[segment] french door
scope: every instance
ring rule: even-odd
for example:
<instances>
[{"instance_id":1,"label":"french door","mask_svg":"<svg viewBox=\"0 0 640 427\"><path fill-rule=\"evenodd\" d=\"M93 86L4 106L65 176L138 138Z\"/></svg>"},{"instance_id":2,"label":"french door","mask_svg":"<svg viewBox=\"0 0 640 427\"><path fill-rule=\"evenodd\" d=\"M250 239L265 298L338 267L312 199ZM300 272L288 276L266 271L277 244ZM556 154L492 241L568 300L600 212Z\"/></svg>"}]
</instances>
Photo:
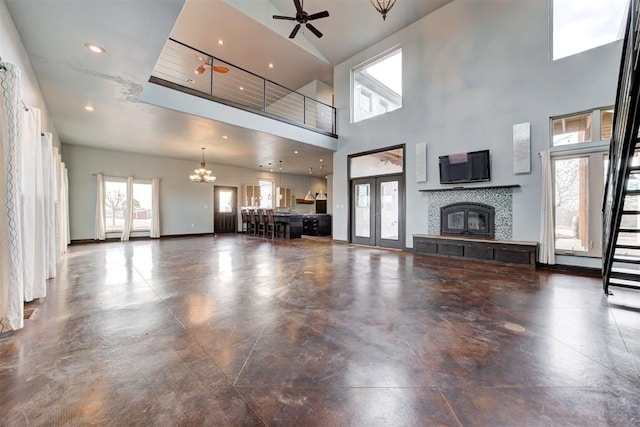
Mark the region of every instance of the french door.
<instances>
[{"instance_id":1,"label":"french door","mask_svg":"<svg viewBox=\"0 0 640 427\"><path fill-rule=\"evenodd\" d=\"M237 187L214 186L214 233L235 233L238 220L237 215Z\"/></svg>"},{"instance_id":2,"label":"french door","mask_svg":"<svg viewBox=\"0 0 640 427\"><path fill-rule=\"evenodd\" d=\"M354 179L351 182L351 242L359 244L384 247L403 249L404 243L403 237L404 233L404 195L403 174L394 176L374 177Z\"/></svg>"}]
</instances>

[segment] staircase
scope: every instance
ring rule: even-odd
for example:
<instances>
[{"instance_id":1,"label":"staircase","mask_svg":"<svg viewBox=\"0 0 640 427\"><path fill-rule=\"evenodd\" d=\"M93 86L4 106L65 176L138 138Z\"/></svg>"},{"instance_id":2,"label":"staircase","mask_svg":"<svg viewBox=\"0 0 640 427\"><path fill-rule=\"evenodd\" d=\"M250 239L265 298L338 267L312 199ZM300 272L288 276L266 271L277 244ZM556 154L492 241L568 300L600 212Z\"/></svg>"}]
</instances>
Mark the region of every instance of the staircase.
<instances>
[{"instance_id":1,"label":"staircase","mask_svg":"<svg viewBox=\"0 0 640 427\"><path fill-rule=\"evenodd\" d=\"M640 45L638 15L639 0L631 0L629 15L623 48L614 115L612 139L609 152L609 162L603 207L603 288L605 295L611 295L610 287L615 286L640 290L640 139L639 135L640 123L640 76L638 72ZM639 157L633 158L637 152Z\"/></svg>"}]
</instances>

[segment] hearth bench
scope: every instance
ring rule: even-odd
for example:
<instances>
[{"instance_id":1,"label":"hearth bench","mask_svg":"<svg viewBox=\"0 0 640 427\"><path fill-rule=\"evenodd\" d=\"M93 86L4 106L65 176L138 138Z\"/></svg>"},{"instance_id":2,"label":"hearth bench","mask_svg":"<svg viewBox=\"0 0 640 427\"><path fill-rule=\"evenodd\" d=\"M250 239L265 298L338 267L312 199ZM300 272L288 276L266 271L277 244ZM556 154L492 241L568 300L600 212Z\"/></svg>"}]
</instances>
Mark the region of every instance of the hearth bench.
<instances>
[{"instance_id":1,"label":"hearth bench","mask_svg":"<svg viewBox=\"0 0 640 427\"><path fill-rule=\"evenodd\" d=\"M437 256L450 258L471 260L501 264L524 266L530 268L535 268L536 258L537 242L502 240L449 236L443 236L415 234L413 238L413 250L416 254Z\"/></svg>"}]
</instances>

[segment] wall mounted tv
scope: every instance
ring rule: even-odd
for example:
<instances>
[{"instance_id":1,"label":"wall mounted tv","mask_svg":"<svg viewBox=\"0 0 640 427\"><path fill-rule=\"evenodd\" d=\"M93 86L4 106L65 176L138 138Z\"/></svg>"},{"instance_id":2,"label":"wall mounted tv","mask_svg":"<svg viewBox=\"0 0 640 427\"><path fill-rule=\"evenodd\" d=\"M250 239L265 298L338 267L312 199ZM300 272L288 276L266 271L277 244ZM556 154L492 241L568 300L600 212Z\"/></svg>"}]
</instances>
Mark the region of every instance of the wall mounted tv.
<instances>
[{"instance_id":1,"label":"wall mounted tv","mask_svg":"<svg viewBox=\"0 0 640 427\"><path fill-rule=\"evenodd\" d=\"M453 183L466 183L484 181L490 181L490 164L489 149L480 151L452 154L439 157L440 183L444 184Z\"/></svg>"}]
</instances>

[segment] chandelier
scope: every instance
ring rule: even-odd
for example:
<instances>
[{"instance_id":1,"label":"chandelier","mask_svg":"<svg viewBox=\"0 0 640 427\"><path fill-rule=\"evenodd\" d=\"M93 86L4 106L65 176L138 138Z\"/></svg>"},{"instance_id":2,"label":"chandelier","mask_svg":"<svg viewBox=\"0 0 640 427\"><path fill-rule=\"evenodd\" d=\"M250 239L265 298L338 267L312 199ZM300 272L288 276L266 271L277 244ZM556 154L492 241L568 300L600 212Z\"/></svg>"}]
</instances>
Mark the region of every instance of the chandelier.
<instances>
[{"instance_id":1,"label":"chandelier","mask_svg":"<svg viewBox=\"0 0 640 427\"><path fill-rule=\"evenodd\" d=\"M216 179L216 177L211 175L212 171L206 169L206 166L204 158L204 152L205 148L201 148L202 150L202 159L200 164L200 168L194 169L194 174L190 175L189 178L192 182L203 183L213 183Z\"/></svg>"},{"instance_id":2,"label":"chandelier","mask_svg":"<svg viewBox=\"0 0 640 427\"><path fill-rule=\"evenodd\" d=\"M386 15L392 8L396 2L396 0L370 0L370 1L373 6L378 12L382 14L383 18L383 20L386 20Z\"/></svg>"}]
</instances>

